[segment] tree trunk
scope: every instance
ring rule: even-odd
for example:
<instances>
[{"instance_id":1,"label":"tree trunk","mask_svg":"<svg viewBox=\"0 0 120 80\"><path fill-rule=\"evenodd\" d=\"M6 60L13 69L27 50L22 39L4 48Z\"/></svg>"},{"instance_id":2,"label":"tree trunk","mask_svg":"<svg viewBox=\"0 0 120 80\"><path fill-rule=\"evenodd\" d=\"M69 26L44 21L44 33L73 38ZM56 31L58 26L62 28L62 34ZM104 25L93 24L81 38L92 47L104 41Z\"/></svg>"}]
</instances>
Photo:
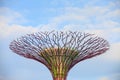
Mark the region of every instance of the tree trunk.
<instances>
[{"instance_id":1,"label":"tree trunk","mask_svg":"<svg viewBox=\"0 0 120 80\"><path fill-rule=\"evenodd\" d=\"M64 74L60 74L60 72L57 72L57 74L52 74L53 80L68 80L66 79L67 77L67 72L64 72Z\"/></svg>"},{"instance_id":2,"label":"tree trunk","mask_svg":"<svg viewBox=\"0 0 120 80\"><path fill-rule=\"evenodd\" d=\"M66 80L66 77L55 77L57 78L53 78L53 80Z\"/></svg>"}]
</instances>

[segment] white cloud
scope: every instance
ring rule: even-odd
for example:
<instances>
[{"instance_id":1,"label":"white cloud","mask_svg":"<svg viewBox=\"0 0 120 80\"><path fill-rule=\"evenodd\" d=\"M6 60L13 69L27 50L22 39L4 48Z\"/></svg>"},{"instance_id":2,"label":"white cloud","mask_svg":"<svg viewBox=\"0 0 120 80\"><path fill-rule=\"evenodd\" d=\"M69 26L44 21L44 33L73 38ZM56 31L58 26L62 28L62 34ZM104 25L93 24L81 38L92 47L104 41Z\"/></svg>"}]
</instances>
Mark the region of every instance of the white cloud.
<instances>
[{"instance_id":1,"label":"white cloud","mask_svg":"<svg viewBox=\"0 0 120 80\"><path fill-rule=\"evenodd\" d=\"M9 78L5 76L1 76L0 74L0 80L15 80L10 78Z\"/></svg>"},{"instance_id":2,"label":"white cloud","mask_svg":"<svg viewBox=\"0 0 120 80\"><path fill-rule=\"evenodd\" d=\"M113 11L112 11L107 14L109 17L120 17L120 10L118 9Z\"/></svg>"},{"instance_id":3,"label":"white cloud","mask_svg":"<svg viewBox=\"0 0 120 80\"><path fill-rule=\"evenodd\" d=\"M114 5L112 4L103 7L97 6L86 6L82 8L76 7L67 7L63 9L64 13L64 14L57 16L52 18L48 24L43 24L45 25L38 24L42 26L38 26L35 27L31 26L24 26L17 23L17 22L21 21L20 22L25 20L25 18L19 13L4 7L0 8L0 34L1 38L6 38L4 37L19 35L33 32L42 31L60 30L64 30L65 31L70 30L75 31L79 31L92 33L105 38L110 36L113 33L120 33L120 28L118 28L120 25L118 22L110 19L108 21L108 18L115 18L119 17L120 10L119 9L111 10L111 7ZM69 22L65 24L63 23L67 21ZM96 20L92 22L92 19L94 19ZM59 24L60 25L63 24L60 28ZM114 35L113 39L115 37ZM76 22L78 23L73 23ZM8 24L11 23L13 24ZM6 13L8 14L5 14Z\"/></svg>"},{"instance_id":4,"label":"white cloud","mask_svg":"<svg viewBox=\"0 0 120 80\"><path fill-rule=\"evenodd\" d=\"M98 80L111 80L109 78L105 77L101 78Z\"/></svg>"},{"instance_id":5,"label":"white cloud","mask_svg":"<svg viewBox=\"0 0 120 80\"><path fill-rule=\"evenodd\" d=\"M108 50L106 54L102 55L103 60L114 61L112 62L116 61L114 62L120 62L120 48L119 50L120 46L120 43L115 43L110 45L110 49Z\"/></svg>"},{"instance_id":6,"label":"white cloud","mask_svg":"<svg viewBox=\"0 0 120 80\"><path fill-rule=\"evenodd\" d=\"M47 31L58 30L57 24L56 23L52 23L50 24L42 25L38 26L40 32L41 31Z\"/></svg>"},{"instance_id":7,"label":"white cloud","mask_svg":"<svg viewBox=\"0 0 120 80\"><path fill-rule=\"evenodd\" d=\"M56 24L54 23L47 24L43 25L40 24L40 26L35 26L37 27L33 26L35 27L31 26L25 26L20 24L20 23L24 23L24 21L27 21L21 14L8 8L4 7L0 7L0 30L1 28L0 33L0 38L4 38L11 37L19 36L25 34L36 32L40 31L44 31L57 30Z\"/></svg>"},{"instance_id":8,"label":"white cloud","mask_svg":"<svg viewBox=\"0 0 120 80\"><path fill-rule=\"evenodd\" d=\"M72 14L70 13L75 14L88 17L95 16L99 16L105 14L109 9L107 7L95 6L86 6L82 8L76 7L66 7L64 10L66 15L67 14Z\"/></svg>"},{"instance_id":9,"label":"white cloud","mask_svg":"<svg viewBox=\"0 0 120 80\"><path fill-rule=\"evenodd\" d=\"M6 37L19 35L25 33L33 32L37 31L37 28L33 28L32 26L23 26L19 24L21 23L25 23L23 22L27 21L21 14L8 8L4 7L0 7L0 30L1 28L0 33L0 38L6 38Z\"/></svg>"},{"instance_id":10,"label":"white cloud","mask_svg":"<svg viewBox=\"0 0 120 80\"><path fill-rule=\"evenodd\" d=\"M71 14L67 14L58 16L53 18L50 22L60 24L66 21L80 21L85 20L85 16L80 15L72 13Z\"/></svg>"},{"instance_id":11,"label":"white cloud","mask_svg":"<svg viewBox=\"0 0 120 80\"><path fill-rule=\"evenodd\" d=\"M4 37L10 36L10 34L19 33L17 32L21 33L34 32L40 30L44 31L47 30L47 31L52 30L71 30L75 31L77 30L82 31L86 31L92 33L94 33L101 36L106 35L106 30L107 32L110 31L111 33L111 30L118 31L115 27L119 27L120 25L120 23L111 19L112 18L118 19L117 18L119 17L120 9L111 9L112 5L113 7L115 3L109 4L110 5L102 6L84 6L83 8L75 7L66 7L60 10L64 11L62 12L64 13L60 15L52 18L48 24L45 24L41 26L35 26L37 27L29 26L23 26L17 23L24 21L23 22L25 21L25 18L19 13L4 7L0 8L0 28L4 30L0 30L0 36ZM13 24L8 24L11 23ZM40 23L39 25L41 25ZM68 23L65 23L66 22Z\"/></svg>"},{"instance_id":12,"label":"white cloud","mask_svg":"<svg viewBox=\"0 0 120 80\"><path fill-rule=\"evenodd\" d=\"M30 33L33 32L37 32L38 30L38 28L34 28L31 26L25 26L13 24L12 25L8 26L10 25L1 26L0 24L0 30L1 28L0 32L0 36L1 38L5 38L11 36L16 36L17 35L18 36L24 34Z\"/></svg>"},{"instance_id":13,"label":"white cloud","mask_svg":"<svg viewBox=\"0 0 120 80\"><path fill-rule=\"evenodd\" d=\"M120 80L120 73L116 73L108 76L102 77L99 79L97 80Z\"/></svg>"},{"instance_id":14,"label":"white cloud","mask_svg":"<svg viewBox=\"0 0 120 80\"><path fill-rule=\"evenodd\" d=\"M114 28L113 27L112 32L119 32L120 34L120 28Z\"/></svg>"},{"instance_id":15,"label":"white cloud","mask_svg":"<svg viewBox=\"0 0 120 80\"><path fill-rule=\"evenodd\" d=\"M82 8L76 7L65 7L64 9L60 9L60 11L63 11L63 14L55 17L52 17L54 18L50 20L50 23L64 24L64 22L69 22L64 25L65 28L69 28L69 27L71 28L70 24L75 25L82 25L78 27L82 27L83 28L84 26L84 29L107 29L117 27L119 27L120 25L119 21L116 20L119 20L120 9L117 8L113 9L111 8L115 5L111 5L111 2L110 4L109 4L105 6L86 6ZM79 28L75 26L74 28ZM112 4L116 4L114 3L112 3Z\"/></svg>"},{"instance_id":16,"label":"white cloud","mask_svg":"<svg viewBox=\"0 0 120 80\"><path fill-rule=\"evenodd\" d=\"M24 18L24 16L17 12L10 9L6 7L0 7L0 24L4 24L13 23L23 23L28 21Z\"/></svg>"}]
</instances>

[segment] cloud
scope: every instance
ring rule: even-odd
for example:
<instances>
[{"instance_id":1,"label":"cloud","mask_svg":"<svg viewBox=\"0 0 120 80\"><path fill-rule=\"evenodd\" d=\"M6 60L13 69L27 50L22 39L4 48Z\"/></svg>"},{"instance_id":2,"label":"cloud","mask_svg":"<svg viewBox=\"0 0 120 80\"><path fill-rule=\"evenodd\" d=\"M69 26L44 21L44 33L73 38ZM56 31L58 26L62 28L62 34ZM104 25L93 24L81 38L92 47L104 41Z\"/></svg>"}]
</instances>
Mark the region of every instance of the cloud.
<instances>
[{"instance_id":1,"label":"cloud","mask_svg":"<svg viewBox=\"0 0 120 80\"><path fill-rule=\"evenodd\" d=\"M120 48L119 50L120 46L120 43L115 43L110 45L110 49L108 50L106 54L104 54L103 58L105 59L103 60L114 61L120 62Z\"/></svg>"},{"instance_id":2,"label":"cloud","mask_svg":"<svg viewBox=\"0 0 120 80\"><path fill-rule=\"evenodd\" d=\"M24 17L22 17L24 16L19 13L8 8L4 7L0 7L0 30L1 28L0 33L0 38L6 38L12 36L16 36L17 34L17 36L22 34L35 32L38 31L38 28L35 28L31 26L24 26L20 24L23 23L27 21Z\"/></svg>"},{"instance_id":3,"label":"cloud","mask_svg":"<svg viewBox=\"0 0 120 80\"><path fill-rule=\"evenodd\" d=\"M61 24L62 22L69 21L80 21L85 20L85 16L83 16L76 14L72 13L70 14L66 14L55 17L50 21L53 23Z\"/></svg>"},{"instance_id":4,"label":"cloud","mask_svg":"<svg viewBox=\"0 0 120 80\"><path fill-rule=\"evenodd\" d=\"M85 6L81 8L79 7L66 7L58 10L63 11L63 13L57 16L52 18L50 21L50 23L56 23L60 25L61 24L63 25L60 27L64 27L68 26L67 27L71 25L81 25L78 27L82 27L83 28L84 26L84 29L106 29L111 28L118 27L120 26L119 19L120 9L117 8L113 9L113 6L115 5L111 5L111 3L107 4L109 5L103 6ZM116 4L114 3L112 1L112 4ZM77 26L73 27L76 28L76 27Z\"/></svg>"},{"instance_id":5,"label":"cloud","mask_svg":"<svg viewBox=\"0 0 120 80\"><path fill-rule=\"evenodd\" d=\"M28 33L36 32L41 31L59 30L67 31L68 30L76 31L80 31L92 33L105 38L109 40L115 39L113 38L119 39L118 35L120 32L120 27L119 29L120 23L117 21L111 19L118 19L120 11L120 9L111 9L111 7L114 6L115 3L112 3L112 5L111 4L110 4L106 6L84 6L83 8L75 7L66 7L63 9L64 13L58 16L52 18L48 24L44 24L44 25L39 24L38 26L25 26L18 23L23 21L26 19L19 13L10 9L5 7L1 7L0 10L0 29L3 29L1 30L0 31L0 37L3 38L9 37L12 36L16 36ZM114 53L118 55L119 51L118 47L120 46L119 42L118 44L116 43L117 44L112 44L109 52L113 54L113 52L116 52ZM117 59L120 57L114 55L113 57L111 55L111 59L114 58L116 59L119 60ZM118 57L118 58L116 58L114 57Z\"/></svg>"},{"instance_id":6,"label":"cloud","mask_svg":"<svg viewBox=\"0 0 120 80\"><path fill-rule=\"evenodd\" d=\"M34 26L30 25L32 26L26 26L21 24L27 21L21 13L20 15L20 13L10 9L11 8L4 7L0 7L0 30L1 28L0 33L0 39L5 38L11 37L20 36L24 34L26 34L40 31L44 31L57 30L57 27L55 23L52 23L48 24L50 23L42 25L40 23L38 26Z\"/></svg>"},{"instance_id":7,"label":"cloud","mask_svg":"<svg viewBox=\"0 0 120 80\"><path fill-rule=\"evenodd\" d=\"M101 77L100 79L97 80L120 80L120 73L116 73L105 77Z\"/></svg>"},{"instance_id":8,"label":"cloud","mask_svg":"<svg viewBox=\"0 0 120 80\"><path fill-rule=\"evenodd\" d=\"M16 23L17 24L27 22L27 21L24 17L24 16L20 14L20 13L10 9L6 7L0 7L0 24L7 24L5 23L9 24Z\"/></svg>"},{"instance_id":9,"label":"cloud","mask_svg":"<svg viewBox=\"0 0 120 80\"><path fill-rule=\"evenodd\" d=\"M39 31L38 30L38 28L34 28L31 26L25 26L14 24L10 25L0 26L0 28L3 30L0 30L0 36L1 38L5 38L11 36L16 36L17 35L18 36L24 34L35 32Z\"/></svg>"},{"instance_id":10,"label":"cloud","mask_svg":"<svg viewBox=\"0 0 120 80\"><path fill-rule=\"evenodd\" d=\"M10 36L10 34L18 33L24 33L40 31L59 30L66 30L64 31L71 30L75 31L77 30L81 31L85 31L93 33L97 33L96 34L101 36L105 35L105 33L114 29L114 30L119 31L115 28L118 28L120 25L120 23L118 21L120 10L120 9L117 8L113 9L112 8L116 3L111 2L111 3L105 6L87 6L87 5L81 8L79 7L65 7L60 9L60 11L64 11L62 13L57 16L53 17L50 19L48 24L42 24L44 25L38 24L38 26L26 26L19 24L27 21L22 14L19 13L10 9L5 7L1 7L0 10L0 28L4 30L1 30L0 32L0 36L5 37ZM103 34L101 33L106 32Z\"/></svg>"},{"instance_id":11,"label":"cloud","mask_svg":"<svg viewBox=\"0 0 120 80\"><path fill-rule=\"evenodd\" d=\"M13 79L3 76L0 75L0 80L15 80Z\"/></svg>"},{"instance_id":12,"label":"cloud","mask_svg":"<svg viewBox=\"0 0 120 80\"><path fill-rule=\"evenodd\" d=\"M49 31L56 30L57 32L58 28L56 23L49 23L51 24L47 24L38 26L39 27L39 31ZM36 26L36 28L37 28L37 27Z\"/></svg>"},{"instance_id":13,"label":"cloud","mask_svg":"<svg viewBox=\"0 0 120 80\"><path fill-rule=\"evenodd\" d=\"M98 80L111 80L109 78L105 77L101 78Z\"/></svg>"}]
</instances>

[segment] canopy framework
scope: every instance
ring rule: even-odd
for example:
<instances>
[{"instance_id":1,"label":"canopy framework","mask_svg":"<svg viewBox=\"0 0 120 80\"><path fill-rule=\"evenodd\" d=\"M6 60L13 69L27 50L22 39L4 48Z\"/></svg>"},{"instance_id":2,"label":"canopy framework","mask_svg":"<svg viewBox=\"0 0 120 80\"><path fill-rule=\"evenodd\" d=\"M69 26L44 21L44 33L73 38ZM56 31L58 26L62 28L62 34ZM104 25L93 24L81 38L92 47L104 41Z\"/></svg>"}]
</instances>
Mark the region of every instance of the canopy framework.
<instances>
[{"instance_id":1,"label":"canopy framework","mask_svg":"<svg viewBox=\"0 0 120 80\"><path fill-rule=\"evenodd\" d=\"M109 43L105 40L102 38L98 37L93 34L78 32L74 32L70 31L66 32L57 32L53 31L51 32L40 32L32 34L28 34L19 38L16 40L12 41L10 45L10 49L14 52L27 58L33 59L38 61L44 64L49 69L52 74L54 80L66 80L66 77L69 71L74 65L83 60L94 57L95 56L99 55L103 53L109 49Z\"/></svg>"}]
</instances>

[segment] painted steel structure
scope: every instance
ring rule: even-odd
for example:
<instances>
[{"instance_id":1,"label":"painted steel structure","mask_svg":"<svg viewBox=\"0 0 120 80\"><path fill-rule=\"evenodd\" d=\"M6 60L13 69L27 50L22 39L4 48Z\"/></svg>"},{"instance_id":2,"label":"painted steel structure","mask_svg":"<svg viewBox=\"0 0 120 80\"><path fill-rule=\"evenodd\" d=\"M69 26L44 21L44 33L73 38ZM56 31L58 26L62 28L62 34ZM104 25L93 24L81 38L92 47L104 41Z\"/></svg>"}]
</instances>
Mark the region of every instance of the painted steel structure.
<instances>
[{"instance_id":1,"label":"painted steel structure","mask_svg":"<svg viewBox=\"0 0 120 80\"><path fill-rule=\"evenodd\" d=\"M28 34L19 38L18 39L11 42L10 47L11 50L16 53L27 58L33 59L38 61L44 64L50 71L52 75L53 79L54 80L66 80L67 75L69 71L73 66L79 62L93 57L101 54L105 52L109 49L109 43L105 40L102 38L98 37L93 34L78 32L74 32L70 31L64 32L53 31L51 32L40 32L32 34Z\"/></svg>"}]
</instances>

